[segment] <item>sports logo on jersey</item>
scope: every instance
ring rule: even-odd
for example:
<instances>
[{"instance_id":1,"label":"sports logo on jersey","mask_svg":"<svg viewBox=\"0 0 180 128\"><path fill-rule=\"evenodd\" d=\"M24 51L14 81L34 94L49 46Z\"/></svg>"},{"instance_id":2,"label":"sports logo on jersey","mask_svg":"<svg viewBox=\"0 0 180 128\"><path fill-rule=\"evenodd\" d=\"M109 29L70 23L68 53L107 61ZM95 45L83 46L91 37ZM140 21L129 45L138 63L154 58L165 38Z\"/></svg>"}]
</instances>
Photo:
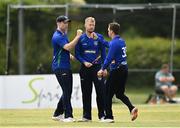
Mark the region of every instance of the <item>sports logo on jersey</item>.
<instances>
[{"instance_id":1,"label":"sports logo on jersey","mask_svg":"<svg viewBox=\"0 0 180 128\"><path fill-rule=\"evenodd\" d=\"M79 41L84 42L85 38L83 38Z\"/></svg>"},{"instance_id":2,"label":"sports logo on jersey","mask_svg":"<svg viewBox=\"0 0 180 128\"><path fill-rule=\"evenodd\" d=\"M95 54L97 52L94 50L86 50L83 52L87 53L91 53Z\"/></svg>"},{"instance_id":3,"label":"sports logo on jersey","mask_svg":"<svg viewBox=\"0 0 180 128\"><path fill-rule=\"evenodd\" d=\"M88 44L86 43L82 43L83 46L86 46Z\"/></svg>"}]
</instances>

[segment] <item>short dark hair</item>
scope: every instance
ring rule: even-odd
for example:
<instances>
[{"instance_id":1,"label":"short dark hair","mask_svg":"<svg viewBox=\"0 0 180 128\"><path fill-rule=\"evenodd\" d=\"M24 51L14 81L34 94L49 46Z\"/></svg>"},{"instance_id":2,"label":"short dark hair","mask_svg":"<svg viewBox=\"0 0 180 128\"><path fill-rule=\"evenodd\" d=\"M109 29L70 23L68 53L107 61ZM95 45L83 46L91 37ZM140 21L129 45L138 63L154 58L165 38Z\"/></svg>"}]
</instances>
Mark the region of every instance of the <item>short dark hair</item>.
<instances>
[{"instance_id":1,"label":"short dark hair","mask_svg":"<svg viewBox=\"0 0 180 128\"><path fill-rule=\"evenodd\" d=\"M119 24L116 22L111 22L113 23L109 23L109 29L113 31L115 34L119 34L120 30L120 24Z\"/></svg>"}]
</instances>

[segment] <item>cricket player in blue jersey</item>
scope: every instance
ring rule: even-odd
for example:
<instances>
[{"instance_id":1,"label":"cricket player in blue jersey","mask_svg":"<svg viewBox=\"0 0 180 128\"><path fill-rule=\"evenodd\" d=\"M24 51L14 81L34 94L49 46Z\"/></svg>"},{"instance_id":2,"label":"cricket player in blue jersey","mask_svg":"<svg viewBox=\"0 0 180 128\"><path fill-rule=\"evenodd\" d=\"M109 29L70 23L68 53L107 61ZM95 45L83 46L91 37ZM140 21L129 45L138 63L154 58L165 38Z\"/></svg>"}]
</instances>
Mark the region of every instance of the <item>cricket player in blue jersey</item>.
<instances>
[{"instance_id":1,"label":"cricket player in blue jersey","mask_svg":"<svg viewBox=\"0 0 180 128\"><path fill-rule=\"evenodd\" d=\"M82 30L77 30L77 34L74 39L70 42L69 41L67 35L68 25L71 20L67 17L62 15L62 16L57 17L56 21L57 25L57 29L54 33L52 38L52 42L53 48L54 49L53 54L52 69L55 74L58 81L62 89L63 94L62 95L57 105L57 107L52 118L54 120L58 120L65 122L73 122L75 121L73 117L72 110L71 102L72 86L72 73L70 63L70 53L69 51L74 48L77 43L79 39L82 34Z\"/></svg>"},{"instance_id":2,"label":"cricket player in blue jersey","mask_svg":"<svg viewBox=\"0 0 180 128\"><path fill-rule=\"evenodd\" d=\"M115 94L118 99L119 99L128 107L131 114L131 119L132 121L136 119L138 115L138 109L132 105L128 97L124 94L125 92L125 86L128 74L128 69L127 62L126 57L127 59L126 50L126 46L125 42L118 34L120 30L120 24L113 22L114 23L110 23L108 27L108 34L111 39L112 39L109 43L109 48L108 53L103 65L100 70L99 70L97 75L100 77L103 77L107 75L107 72L105 71L108 67L110 64L110 73L106 83L106 108L105 106L106 116L104 122L114 122L114 119L112 111L112 99L114 95Z\"/></svg>"},{"instance_id":3,"label":"cricket player in blue jersey","mask_svg":"<svg viewBox=\"0 0 180 128\"><path fill-rule=\"evenodd\" d=\"M95 19L92 17L87 17L85 20L85 33L81 35L81 36L75 49L75 56L80 63L81 63L81 67L79 72L81 81L82 98L83 102L83 115L82 120L79 121L87 122L92 120L91 109L91 102L92 88L92 84L94 83L97 96L96 98L98 110L98 117L100 120L104 118L104 93L103 91L105 87L104 84L104 80L102 79L98 79L97 74L101 67L101 65L104 61L106 54L105 48L99 40L103 40L103 36L100 34L94 32L95 28Z\"/></svg>"}]
</instances>

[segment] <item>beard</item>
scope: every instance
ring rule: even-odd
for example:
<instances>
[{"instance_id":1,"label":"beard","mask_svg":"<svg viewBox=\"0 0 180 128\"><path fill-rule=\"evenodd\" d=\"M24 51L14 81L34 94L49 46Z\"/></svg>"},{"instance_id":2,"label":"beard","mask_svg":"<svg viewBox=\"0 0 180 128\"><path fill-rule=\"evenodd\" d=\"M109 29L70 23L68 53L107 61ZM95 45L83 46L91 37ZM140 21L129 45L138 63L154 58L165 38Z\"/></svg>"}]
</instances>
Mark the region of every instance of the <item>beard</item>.
<instances>
[{"instance_id":1,"label":"beard","mask_svg":"<svg viewBox=\"0 0 180 128\"><path fill-rule=\"evenodd\" d=\"M91 29L86 31L89 33L95 32L94 31L94 29Z\"/></svg>"}]
</instances>

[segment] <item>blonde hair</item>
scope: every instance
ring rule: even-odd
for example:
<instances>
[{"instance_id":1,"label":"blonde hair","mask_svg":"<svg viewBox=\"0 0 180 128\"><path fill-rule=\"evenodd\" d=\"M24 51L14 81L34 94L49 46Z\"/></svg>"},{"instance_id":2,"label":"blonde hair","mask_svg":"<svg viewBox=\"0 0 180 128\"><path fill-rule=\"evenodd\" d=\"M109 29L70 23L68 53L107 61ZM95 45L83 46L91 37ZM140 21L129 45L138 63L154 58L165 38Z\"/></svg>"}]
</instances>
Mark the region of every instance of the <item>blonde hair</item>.
<instances>
[{"instance_id":1,"label":"blonde hair","mask_svg":"<svg viewBox=\"0 0 180 128\"><path fill-rule=\"evenodd\" d=\"M95 18L93 17L88 17L85 19L85 23L89 22L87 21L94 22L95 22Z\"/></svg>"},{"instance_id":2,"label":"blonde hair","mask_svg":"<svg viewBox=\"0 0 180 128\"><path fill-rule=\"evenodd\" d=\"M161 67L161 69L168 69L169 67L169 65L167 64L163 64Z\"/></svg>"}]
</instances>

